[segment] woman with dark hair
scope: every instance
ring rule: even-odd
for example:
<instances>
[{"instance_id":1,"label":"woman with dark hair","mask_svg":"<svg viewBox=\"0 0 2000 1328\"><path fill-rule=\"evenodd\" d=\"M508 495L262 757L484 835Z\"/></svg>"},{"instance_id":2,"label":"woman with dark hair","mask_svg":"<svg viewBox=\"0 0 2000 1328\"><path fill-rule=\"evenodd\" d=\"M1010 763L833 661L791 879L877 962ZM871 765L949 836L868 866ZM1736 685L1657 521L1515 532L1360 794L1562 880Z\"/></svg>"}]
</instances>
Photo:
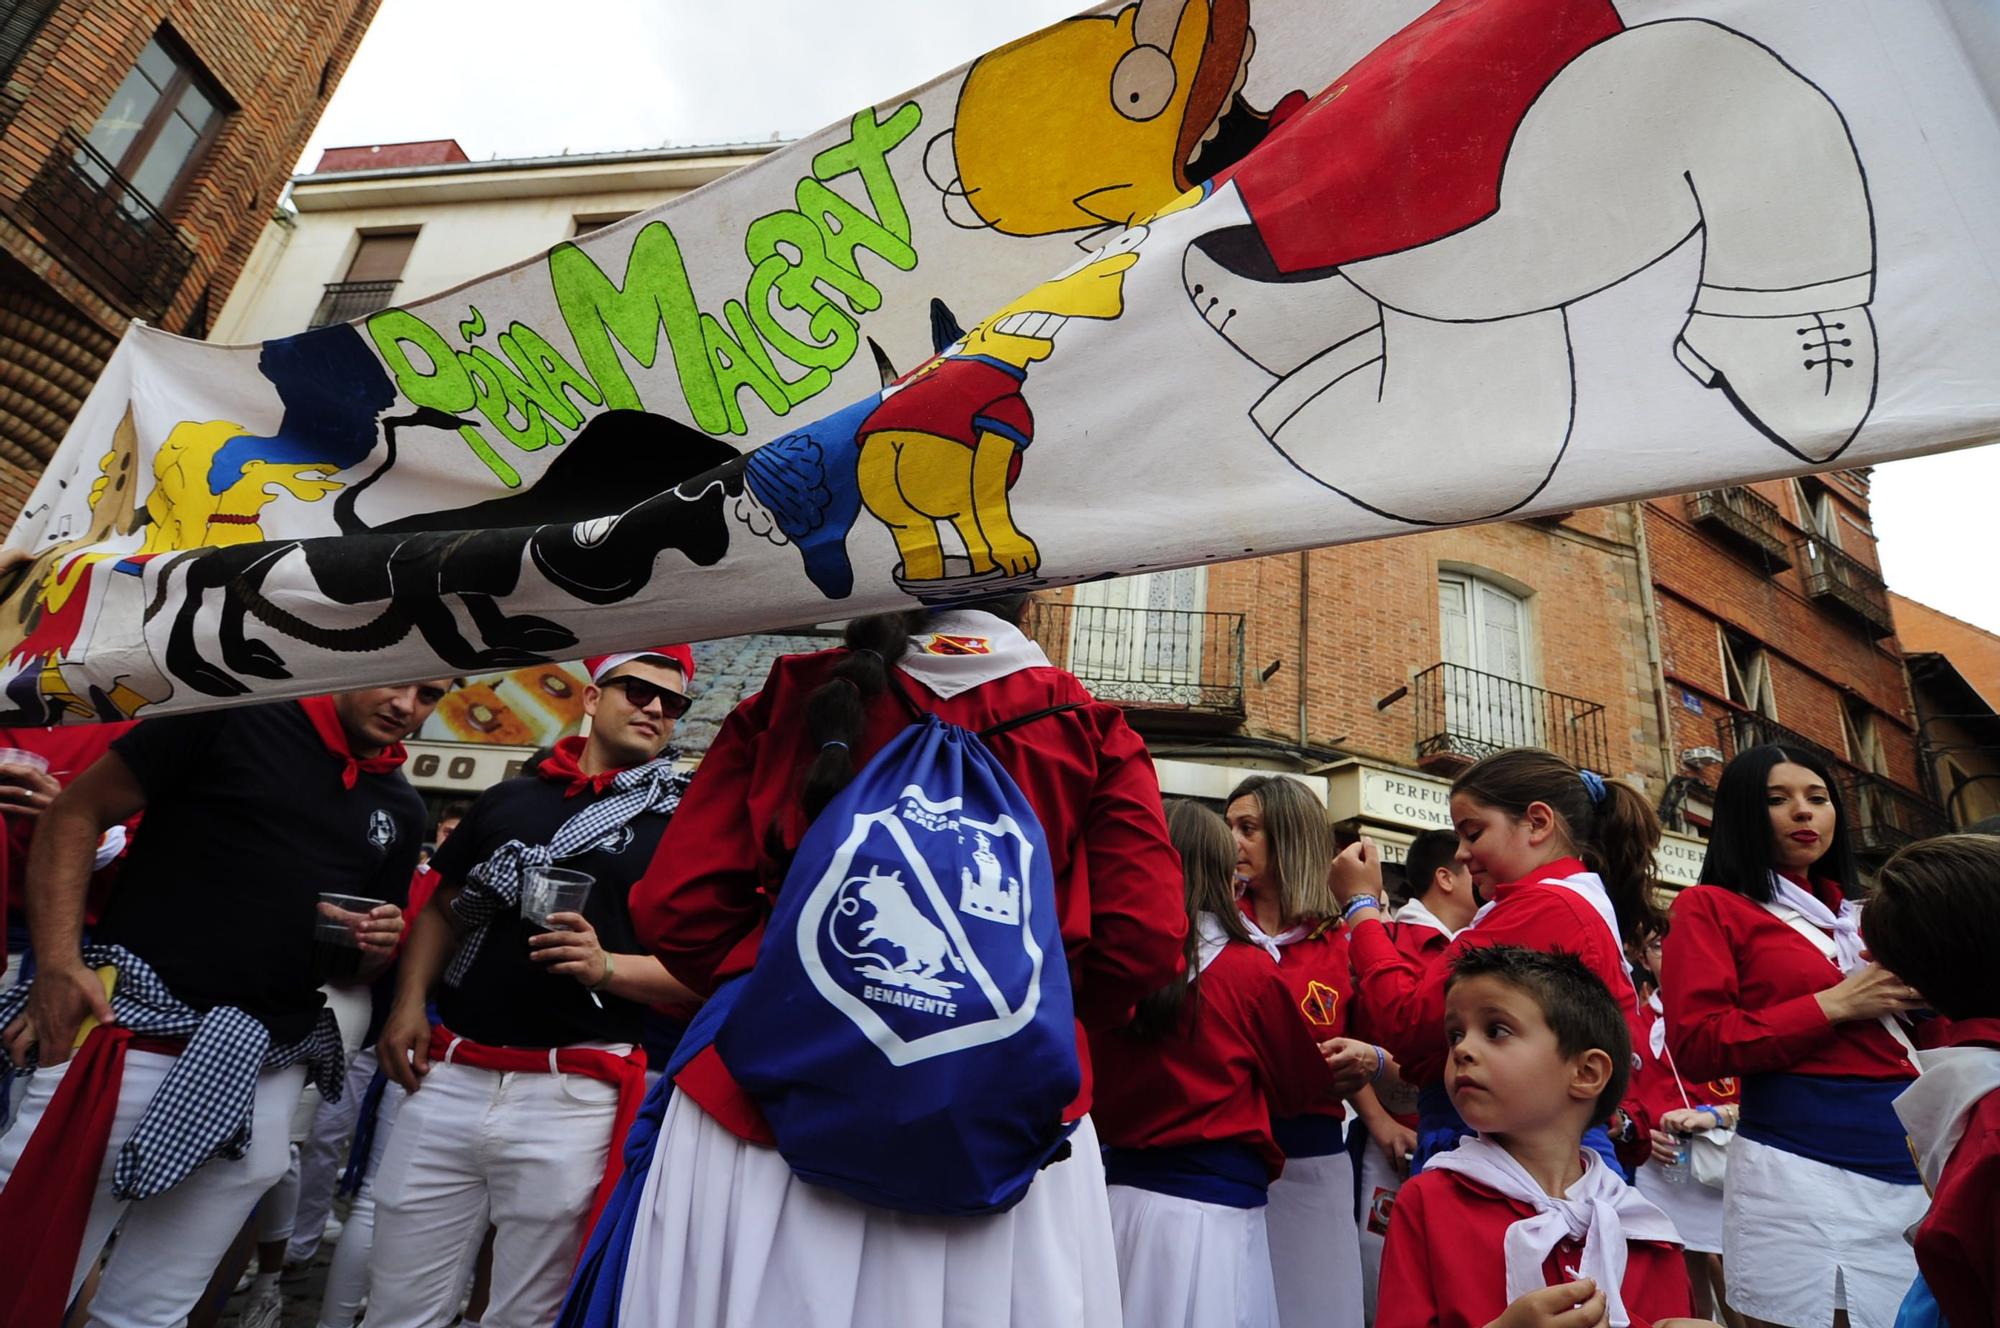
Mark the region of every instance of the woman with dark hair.
<instances>
[{"instance_id":1,"label":"woman with dark hair","mask_svg":"<svg viewBox=\"0 0 2000 1328\"><path fill-rule=\"evenodd\" d=\"M1239 782L1226 804L1226 819L1236 839L1235 873L1243 888L1241 907L1253 941L1276 959L1295 1008L1339 1075L1380 1076L1388 1060L1380 1049L1345 1037L1354 990L1346 943L1326 880L1335 847L1325 808L1302 782L1282 775L1254 775ZM1343 1103L1328 1099L1300 1113L1273 1120L1273 1131L1287 1161L1283 1175L1270 1187L1268 1225L1280 1323L1289 1328L1310 1324L1338 1328L1360 1328L1363 1321L1362 1275L1354 1209L1354 1166L1346 1150ZM1374 1116L1385 1120L1364 1081L1355 1096L1365 1096Z\"/></svg>"},{"instance_id":2,"label":"woman with dark hair","mask_svg":"<svg viewBox=\"0 0 2000 1328\"><path fill-rule=\"evenodd\" d=\"M1343 901L1360 997L1409 1081L1420 1085L1417 1157L1412 1170L1470 1133L1444 1093L1444 993L1453 960L1469 948L1500 944L1576 954L1617 997L1637 1045L1646 1029L1630 976L1624 945L1658 924L1653 856L1661 835L1657 818L1643 794L1618 780L1607 780L1541 748L1517 748L1485 758L1460 775L1450 790L1450 811L1475 888L1488 900L1467 928L1433 958L1423 963L1401 952L1381 924L1379 856L1367 840L1346 850L1334 867L1332 885ZM1649 1123L1637 1098L1630 1095L1608 1125L1594 1128L1584 1140L1615 1166L1628 1150L1634 1163L1644 1153Z\"/></svg>"},{"instance_id":3,"label":"woman with dark hair","mask_svg":"<svg viewBox=\"0 0 2000 1328\"><path fill-rule=\"evenodd\" d=\"M932 613L885 614L851 621L842 648L776 660L765 686L725 719L630 905L638 936L702 996L752 970L793 857L816 818L881 749L911 728L913 707L974 733L1024 796L1045 837L1076 1019L1075 1052L1083 1088L1062 1118L1076 1127L1014 1207L984 1215L941 1217L877 1207L800 1179L777 1150L770 1122L696 1025L685 1039L632 1225L619 1300L622 1322L696 1327L771 1324L1099 1325L1120 1319L1115 1257L1099 1145L1089 1119L1091 1075L1085 1031L1125 1026L1138 1003L1179 974L1185 924L1178 859L1166 835L1156 777L1143 744L1114 705L1098 702L1017 627L1025 597ZM914 946L937 925L922 920L900 932ZM890 1131L894 1111L886 1105L879 1120L858 1126Z\"/></svg>"},{"instance_id":4,"label":"woman with dark hair","mask_svg":"<svg viewBox=\"0 0 2000 1328\"><path fill-rule=\"evenodd\" d=\"M1740 1122L1726 1172L1722 1240L1730 1307L1763 1322L1795 1328L1889 1328L1917 1269L1902 1231L1923 1216L1928 1204L1891 1101L1918 1073L1896 1016L1919 1006L1919 997L1900 978L1864 958L1855 868L1837 782L1817 753L1791 746L1765 745L1742 752L1722 771L1701 883L1679 894L1665 941L1661 987L1669 1047L1683 1075L1696 1080L1741 1076Z\"/></svg>"},{"instance_id":5,"label":"woman with dark hair","mask_svg":"<svg viewBox=\"0 0 2000 1328\"><path fill-rule=\"evenodd\" d=\"M1276 1328L1279 1320L1268 1241L1266 1192L1286 1163L1272 1133L1272 1118L1298 1115L1318 1101L1336 1102L1336 1080L1301 1020L1278 966L1254 942L1236 905L1232 882L1235 849L1229 831L1215 813L1190 800L1168 806L1168 832L1183 862L1188 929L1187 973L1145 1000L1130 1027L1091 1036L1091 1052L1097 1075L1095 1118L1103 1142L1125 1323L1130 1328L1167 1324L1232 1324L1242 1328Z\"/></svg>"}]
</instances>

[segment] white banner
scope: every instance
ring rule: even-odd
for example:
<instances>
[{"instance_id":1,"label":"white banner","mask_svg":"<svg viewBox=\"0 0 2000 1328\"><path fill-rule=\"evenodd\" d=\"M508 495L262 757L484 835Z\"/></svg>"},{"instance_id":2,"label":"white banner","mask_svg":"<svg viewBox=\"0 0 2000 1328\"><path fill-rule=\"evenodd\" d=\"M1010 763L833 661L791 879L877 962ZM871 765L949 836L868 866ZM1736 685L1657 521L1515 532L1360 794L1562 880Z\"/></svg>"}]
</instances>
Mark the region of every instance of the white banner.
<instances>
[{"instance_id":1,"label":"white banner","mask_svg":"<svg viewBox=\"0 0 2000 1328\"><path fill-rule=\"evenodd\" d=\"M10 537L24 553L3 620L8 722L59 722L466 673L1155 569L1543 512L1962 446L2000 436L2000 127L1989 90L1992 16L1963 0L1350 0L1143 0L1063 22L669 204L432 299L262 346L219 348L136 327L124 340Z\"/></svg>"}]
</instances>

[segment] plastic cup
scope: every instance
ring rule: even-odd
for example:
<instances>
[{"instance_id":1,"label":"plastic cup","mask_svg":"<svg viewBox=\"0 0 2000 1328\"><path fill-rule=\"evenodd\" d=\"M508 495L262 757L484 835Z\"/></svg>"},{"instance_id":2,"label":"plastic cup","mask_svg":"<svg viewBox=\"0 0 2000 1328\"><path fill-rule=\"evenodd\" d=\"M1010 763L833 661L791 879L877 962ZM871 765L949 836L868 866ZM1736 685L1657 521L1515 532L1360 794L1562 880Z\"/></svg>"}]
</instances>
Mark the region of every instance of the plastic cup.
<instances>
[{"instance_id":1,"label":"plastic cup","mask_svg":"<svg viewBox=\"0 0 2000 1328\"><path fill-rule=\"evenodd\" d=\"M39 753L23 749L7 747L0 749L0 766L14 766L27 767L45 774L49 769L49 760Z\"/></svg>"},{"instance_id":2,"label":"plastic cup","mask_svg":"<svg viewBox=\"0 0 2000 1328\"><path fill-rule=\"evenodd\" d=\"M313 974L317 982L341 984L354 982L358 978L365 956L355 930L359 918L354 916L329 916L324 907L315 910L315 925L313 955ZM340 910L342 914L363 916L388 901L323 891L318 896L318 903Z\"/></svg>"},{"instance_id":3,"label":"plastic cup","mask_svg":"<svg viewBox=\"0 0 2000 1328\"><path fill-rule=\"evenodd\" d=\"M520 917L539 933L561 929L548 922L551 915L562 912L581 913L594 882L594 876L567 867L529 868L524 875L520 905Z\"/></svg>"}]
</instances>

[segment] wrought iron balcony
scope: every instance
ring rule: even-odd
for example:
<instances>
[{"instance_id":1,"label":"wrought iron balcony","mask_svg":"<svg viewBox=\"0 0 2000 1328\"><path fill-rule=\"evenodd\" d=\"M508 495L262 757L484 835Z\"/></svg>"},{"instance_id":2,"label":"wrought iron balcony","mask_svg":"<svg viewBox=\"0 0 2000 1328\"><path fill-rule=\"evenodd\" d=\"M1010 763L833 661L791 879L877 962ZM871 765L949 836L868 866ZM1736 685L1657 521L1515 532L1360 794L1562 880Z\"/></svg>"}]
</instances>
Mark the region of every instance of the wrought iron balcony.
<instances>
[{"instance_id":1,"label":"wrought iron balcony","mask_svg":"<svg viewBox=\"0 0 2000 1328\"><path fill-rule=\"evenodd\" d=\"M1101 606L1035 601L1023 625L1056 663L1076 675L1099 699L1146 711L1240 720L1244 714L1244 615L1232 613Z\"/></svg>"},{"instance_id":2,"label":"wrought iron balcony","mask_svg":"<svg viewBox=\"0 0 2000 1328\"><path fill-rule=\"evenodd\" d=\"M1876 572L1822 539L1807 537L1799 542L1800 566L1808 596L1842 609L1862 623L1877 638L1893 636L1895 628L1884 582Z\"/></svg>"},{"instance_id":3,"label":"wrought iron balcony","mask_svg":"<svg viewBox=\"0 0 2000 1328\"><path fill-rule=\"evenodd\" d=\"M1777 507L1744 485L1689 493L1685 499L1686 514L1691 521L1702 524L1736 548L1759 562L1767 571L1790 566L1791 560L1783 519Z\"/></svg>"},{"instance_id":4,"label":"wrought iron balcony","mask_svg":"<svg viewBox=\"0 0 2000 1328\"><path fill-rule=\"evenodd\" d=\"M323 295L308 326L308 330L361 318L386 308L391 302L390 297L400 282L394 279L383 281L351 281L325 284Z\"/></svg>"},{"instance_id":5,"label":"wrought iron balcony","mask_svg":"<svg viewBox=\"0 0 2000 1328\"><path fill-rule=\"evenodd\" d=\"M1601 703L1556 693L1515 680L1448 663L1439 663L1418 674L1412 686L1416 699L1416 754L1419 764L1430 768L1464 766L1485 755L1518 746L1540 746L1563 756L1580 767L1605 772L1609 761L1605 708Z\"/></svg>"},{"instance_id":6,"label":"wrought iron balcony","mask_svg":"<svg viewBox=\"0 0 2000 1328\"><path fill-rule=\"evenodd\" d=\"M1886 854L1917 840L1947 833L1953 828L1943 810L1920 795L1900 787L1884 777L1856 770L1843 771L1844 797L1849 815L1851 840L1855 848L1865 852Z\"/></svg>"},{"instance_id":7,"label":"wrought iron balcony","mask_svg":"<svg viewBox=\"0 0 2000 1328\"><path fill-rule=\"evenodd\" d=\"M128 314L156 321L165 314L195 261L196 253L176 227L79 134L67 129L19 200L17 208L88 283Z\"/></svg>"}]
</instances>

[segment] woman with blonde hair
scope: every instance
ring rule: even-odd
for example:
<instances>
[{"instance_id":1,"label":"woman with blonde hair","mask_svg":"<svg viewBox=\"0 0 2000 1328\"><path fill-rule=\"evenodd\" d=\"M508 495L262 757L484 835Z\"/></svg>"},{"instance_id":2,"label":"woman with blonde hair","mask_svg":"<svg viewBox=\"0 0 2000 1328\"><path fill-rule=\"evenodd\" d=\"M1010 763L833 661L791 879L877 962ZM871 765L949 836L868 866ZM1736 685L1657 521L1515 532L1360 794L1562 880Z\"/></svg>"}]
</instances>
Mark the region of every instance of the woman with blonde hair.
<instances>
[{"instance_id":1,"label":"woman with blonde hair","mask_svg":"<svg viewBox=\"0 0 2000 1328\"><path fill-rule=\"evenodd\" d=\"M1241 781L1230 795L1224 816L1235 839L1235 873L1251 940L1275 960L1293 1005L1336 1073L1350 1078L1358 1067L1364 1084L1355 1095L1375 1105L1365 1080L1381 1075L1388 1059L1380 1049L1345 1037L1353 988L1347 941L1327 878L1335 850L1324 807L1302 782L1280 775L1255 775ZM1280 1323L1289 1328L1307 1324L1357 1328L1363 1323L1362 1275L1355 1218L1353 1165L1344 1145L1344 1106L1336 1099L1324 1099L1301 1113L1272 1120L1275 1138L1287 1161L1282 1176L1269 1188L1269 1241Z\"/></svg>"}]
</instances>

